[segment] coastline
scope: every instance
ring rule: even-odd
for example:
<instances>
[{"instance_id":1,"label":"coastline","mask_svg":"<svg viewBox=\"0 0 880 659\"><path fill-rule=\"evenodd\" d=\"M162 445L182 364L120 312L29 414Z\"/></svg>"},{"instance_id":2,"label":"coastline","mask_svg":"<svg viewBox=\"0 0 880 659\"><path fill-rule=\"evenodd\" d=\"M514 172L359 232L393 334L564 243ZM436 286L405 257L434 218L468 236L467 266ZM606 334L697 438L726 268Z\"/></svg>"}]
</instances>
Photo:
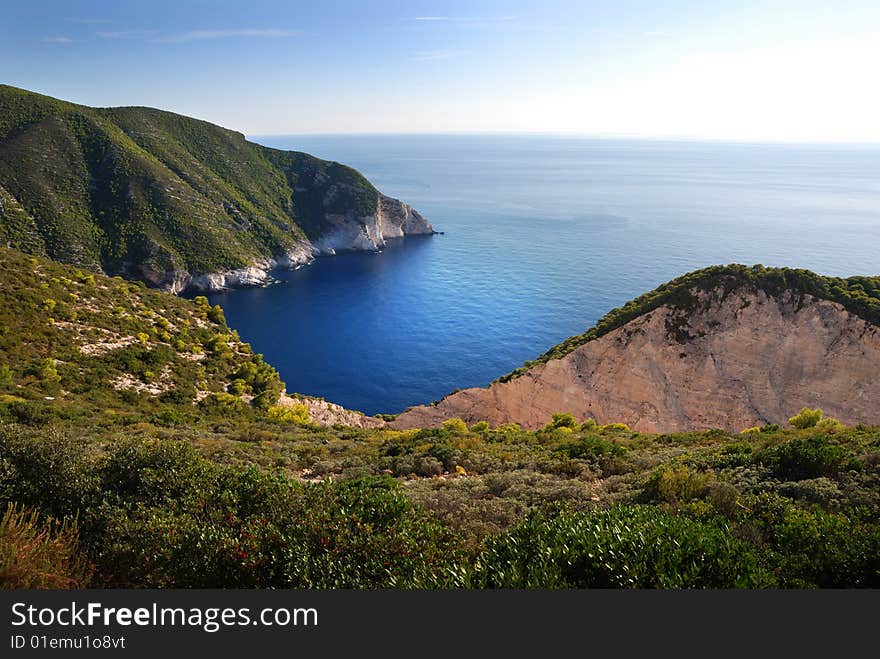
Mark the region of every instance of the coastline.
<instances>
[{"instance_id":1,"label":"coastline","mask_svg":"<svg viewBox=\"0 0 880 659\"><path fill-rule=\"evenodd\" d=\"M445 235L444 231L436 231L431 226L430 231L410 233L383 238L381 243L372 247L340 246L329 249L318 249L312 242L300 252L290 251L274 257L255 261L247 267L197 274L177 272L168 285L158 285L157 287L175 295L188 296L204 293L215 293L227 291L266 287L278 282L271 274L281 271L294 271L309 265L322 258L332 257L340 254L359 253L381 253L389 242L395 242L415 237L431 237L437 235Z\"/></svg>"}]
</instances>

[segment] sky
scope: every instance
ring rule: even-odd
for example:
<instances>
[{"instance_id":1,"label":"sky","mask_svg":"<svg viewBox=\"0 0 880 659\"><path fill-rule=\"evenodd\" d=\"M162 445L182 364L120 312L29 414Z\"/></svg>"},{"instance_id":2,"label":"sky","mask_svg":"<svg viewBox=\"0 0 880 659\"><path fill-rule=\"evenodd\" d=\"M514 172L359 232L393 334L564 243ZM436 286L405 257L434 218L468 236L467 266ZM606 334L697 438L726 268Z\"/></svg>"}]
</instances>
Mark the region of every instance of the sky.
<instances>
[{"instance_id":1,"label":"sky","mask_svg":"<svg viewBox=\"0 0 880 659\"><path fill-rule=\"evenodd\" d=\"M736 0L608 0L494 0L462 2L410 0L208 1L3 0L0 18L0 82L93 106L147 105L205 119L253 136L313 133L355 133L518 132L757 141L880 142L880 0Z\"/></svg>"}]
</instances>

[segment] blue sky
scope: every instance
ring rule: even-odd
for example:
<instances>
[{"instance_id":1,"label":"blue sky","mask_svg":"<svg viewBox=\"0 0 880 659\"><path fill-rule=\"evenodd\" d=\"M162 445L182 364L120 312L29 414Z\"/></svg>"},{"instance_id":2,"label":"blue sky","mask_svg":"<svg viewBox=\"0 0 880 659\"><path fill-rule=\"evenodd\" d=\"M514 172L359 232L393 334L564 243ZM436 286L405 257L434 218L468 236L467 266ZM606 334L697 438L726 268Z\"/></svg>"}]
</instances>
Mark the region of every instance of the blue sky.
<instances>
[{"instance_id":1,"label":"blue sky","mask_svg":"<svg viewBox=\"0 0 880 659\"><path fill-rule=\"evenodd\" d=\"M0 82L91 105L148 105L196 116L254 135L291 133L511 131L751 140L880 142L880 94L876 81L880 50L880 2L853 0L628 1L407 1L213 2L190 0L140 2L4 0L0 29Z\"/></svg>"}]
</instances>

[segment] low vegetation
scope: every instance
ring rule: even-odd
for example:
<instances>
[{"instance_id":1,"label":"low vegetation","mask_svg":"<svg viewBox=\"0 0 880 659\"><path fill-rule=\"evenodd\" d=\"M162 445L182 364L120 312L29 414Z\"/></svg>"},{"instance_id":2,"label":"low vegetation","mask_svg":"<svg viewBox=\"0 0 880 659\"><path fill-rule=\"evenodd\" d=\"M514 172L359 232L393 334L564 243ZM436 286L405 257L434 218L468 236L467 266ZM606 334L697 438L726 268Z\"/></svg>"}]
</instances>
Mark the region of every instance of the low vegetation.
<instances>
[{"instance_id":1,"label":"low vegetation","mask_svg":"<svg viewBox=\"0 0 880 659\"><path fill-rule=\"evenodd\" d=\"M304 405L281 405L279 375L226 325L221 310L200 297L191 301L0 248L0 511L0 585L11 587L533 588L630 587L635 588L880 587L880 427L845 427L816 409L794 410L789 424L749 428L740 433L710 431L657 435L636 433L620 422L602 425L562 412L538 431L451 419L434 429L406 430L317 426Z\"/></svg>"},{"instance_id":2,"label":"low vegetation","mask_svg":"<svg viewBox=\"0 0 880 659\"><path fill-rule=\"evenodd\" d=\"M652 588L821 587L880 587L880 428L846 428L829 435L815 429L773 429L736 435L714 431L653 436L606 428L526 431L513 427L471 429L455 423L433 430L403 431L305 425L267 415L264 420L230 415L224 424L170 428L152 423L84 430L54 423L38 428L8 421L0 425L0 499L77 528L76 565L90 565L89 577L70 577L70 583L110 587L511 587L648 587Z\"/></svg>"}]
</instances>

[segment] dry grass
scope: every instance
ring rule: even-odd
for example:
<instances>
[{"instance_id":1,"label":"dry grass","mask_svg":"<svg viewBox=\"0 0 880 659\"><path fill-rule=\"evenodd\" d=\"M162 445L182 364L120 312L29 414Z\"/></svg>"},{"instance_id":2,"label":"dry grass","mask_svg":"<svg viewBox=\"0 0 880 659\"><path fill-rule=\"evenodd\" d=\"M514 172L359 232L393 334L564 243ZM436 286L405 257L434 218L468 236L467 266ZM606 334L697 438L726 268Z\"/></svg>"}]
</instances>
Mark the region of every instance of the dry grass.
<instances>
[{"instance_id":1,"label":"dry grass","mask_svg":"<svg viewBox=\"0 0 880 659\"><path fill-rule=\"evenodd\" d=\"M88 566L80 557L77 548L77 532L73 525L44 516L33 510L9 502L0 522L0 589L68 589L84 587L88 580Z\"/></svg>"}]
</instances>

